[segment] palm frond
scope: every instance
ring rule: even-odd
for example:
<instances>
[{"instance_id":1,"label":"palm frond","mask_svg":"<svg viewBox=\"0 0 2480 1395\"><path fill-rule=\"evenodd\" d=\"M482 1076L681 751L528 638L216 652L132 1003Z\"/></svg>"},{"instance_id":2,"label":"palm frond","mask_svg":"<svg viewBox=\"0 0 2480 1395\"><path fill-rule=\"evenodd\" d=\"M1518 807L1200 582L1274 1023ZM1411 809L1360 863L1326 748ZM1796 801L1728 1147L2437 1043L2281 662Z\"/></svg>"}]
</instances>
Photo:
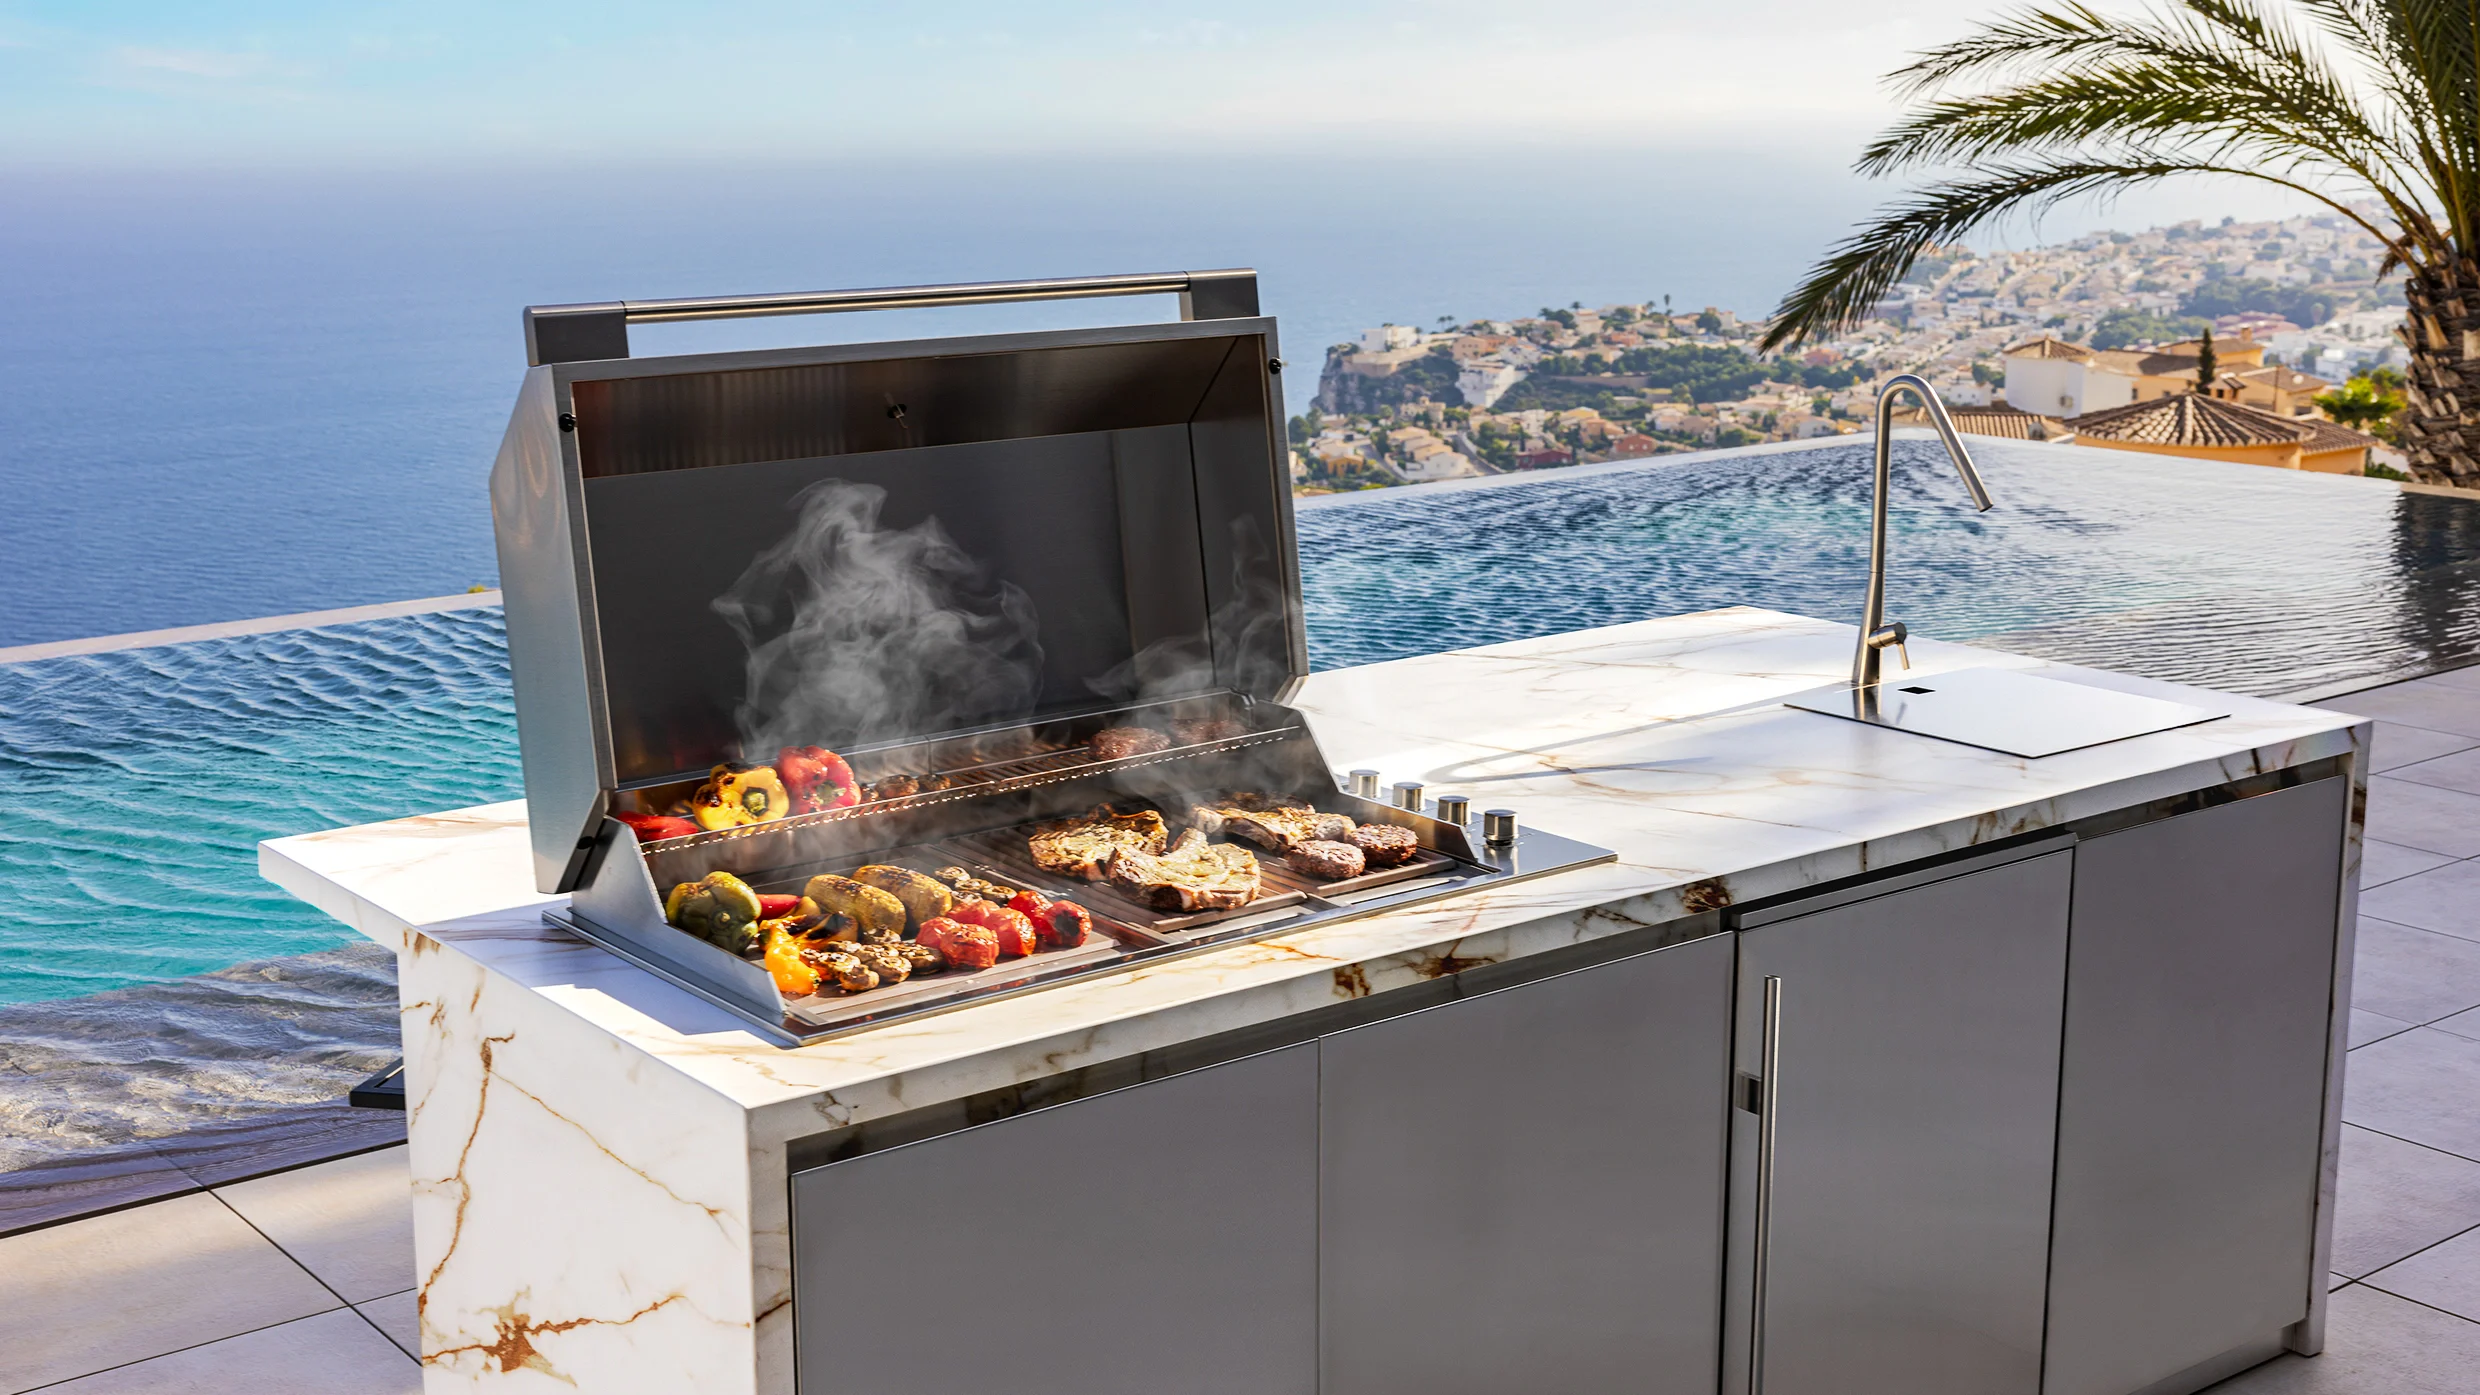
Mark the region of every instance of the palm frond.
<instances>
[{"instance_id":1,"label":"palm frond","mask_svg":"<svg viewBox=\"0 0 2480 1395\"><path fill-rule=\"evenodd\" d=\"M2097 138L2171 145L2235 163L2269 158L2294 169L2319 161L2397 204L2422 171L2403 162L2404 136L2389 109L2372 109L2293 28L2254 0L2184 0L2164 13L2140 19L2105 18L2078 4L2016 13L1955 44L1931 51L1900 75L1914 96L1928 100L1864 150L1858 168L1879 175L1910 165L1968 162L1995 154L2058 153ZM1934 96L1964 77L2011 79L2011 85L1966 95Z\"/></svg>"},{"instance_id":2,"label":"palm frond","mask_svg":"<svg viewBox=\"0 0 2480 1395\"><path fill-rule=\"evenodd\" d=\"M1986 164L1968 178L1911 191L1839 243L1778 306L1758 351L1768 353L1850 326L1865 318L1929 247L1958 240L1966 232L2012 214L2035 213L2071 198L2118 193L2128 188L2186 175L2227 175L2277 185L2349 212L2332 198L2300 182L2265 170L2177 158L2035 158Z\"/></svg>"},{"instance_id":3,"label":"palm frond","mask_svg":"<svg viewBox=\"0 0 2480 1395\"><path fill-rule=\"evenodd\" d=\"M2221 174L2285 188L2312 198L2358 225L2385 249L2379 274L2458 275L2480 243L2480 0L2157 0L2139 16L2104 15L2085 0L2057 0L2008 12L1961 38L1925 51L1889 78L1910 109L1861 152L1859 171L1880 176L1911 170L1961 173L1903 196L1833 248L1783 302L1763 345L1768 351L1854 322L1876 304L1924 250L2006 215L2187 174ZM2373 196L2381 214L2351 201Z\"/></svg>"}]
</instances>

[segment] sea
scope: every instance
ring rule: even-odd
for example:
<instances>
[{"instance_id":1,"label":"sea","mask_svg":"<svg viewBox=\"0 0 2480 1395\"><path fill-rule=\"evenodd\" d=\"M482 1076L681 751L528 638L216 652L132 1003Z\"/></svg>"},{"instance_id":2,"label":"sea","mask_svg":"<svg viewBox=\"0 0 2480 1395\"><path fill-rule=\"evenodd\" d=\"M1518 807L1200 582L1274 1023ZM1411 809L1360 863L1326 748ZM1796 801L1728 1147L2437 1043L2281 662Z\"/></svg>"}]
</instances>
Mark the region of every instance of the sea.
<instances>
[{"instance_id":1,"label":"sea","mask_svg":"<svg viewBox=\"0 0 2480 1395\"><path fill-rule=\"evenodd\" d=\"M1777 159L1773 175L1714 198L1734 162L1715 155L1631 151L1475 158L1281 156L1051 160L1030 158L365 171L17 172L0 178L0 555L11 559L0 646L462 592L496 582L484 479L525 365L519 315L528 304L1251 266L1261 272L1264 307L1280 321L1290 410L1305 410L1325 348L1377 323L1526 315L1548 305L1671 298L1679 305L1767 306L1830 235L1865 209L1869 191L1823 160ZM636 328L639 354L1174 319L1171 297Z\"/></svg>"}]
</instances>

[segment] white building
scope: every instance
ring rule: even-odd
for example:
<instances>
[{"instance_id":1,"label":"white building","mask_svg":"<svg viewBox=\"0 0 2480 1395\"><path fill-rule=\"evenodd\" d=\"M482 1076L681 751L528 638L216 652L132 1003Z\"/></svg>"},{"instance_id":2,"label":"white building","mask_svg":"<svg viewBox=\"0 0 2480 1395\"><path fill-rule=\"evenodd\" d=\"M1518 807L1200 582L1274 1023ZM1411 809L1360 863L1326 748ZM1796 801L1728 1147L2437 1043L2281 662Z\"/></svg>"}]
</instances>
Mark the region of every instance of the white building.
<instances>
[{"instance_id":1,"label":"white building","mask_svg":"<svg viewBox=\"0 0 2480 1395\"><path fill-rule=\"evenodd\" d=\"M1457 384L1465 405L1476 410L1486 410L1525 377L1525 370L1494 355L1468 361L1460 368Z\"/></svg>"},{"instance_id":2,"label":"white building","mask_svg":"<svg viewBox=\"0 0 2480 1395\"><path fill-rule=\"evenodd\" d=\"M2071 417L2136 401L2136 377L2112 370L2097 352L2047 336L2010 347L2004 358L2004 397L2010 407L2042 415Z\"/></svg>"},{"instance_id":3,"label":"white building","mask_svg":"<svg viewBox=\"0 0 2480 1395\"><path fill-rule=\"evenodd\" d=\"M1363 352L1377 354L1414 347L1422 337L1416 327L1387 324L1363 332L1359 343Z\"/></svg>"},{"instance_id":4,"label":"white building","mask_svg":"<svg viewBox=\"0 0 2480 1395\"><path fill-rule=\"evenodd\" d=\"M1414 459L1390 462L1392 470L1406 481L1415 483L1478 476L1480 472L1466 455L1454 450L1441 447L1435 449L1423 448Z\"/></svg>"}]
</instances>

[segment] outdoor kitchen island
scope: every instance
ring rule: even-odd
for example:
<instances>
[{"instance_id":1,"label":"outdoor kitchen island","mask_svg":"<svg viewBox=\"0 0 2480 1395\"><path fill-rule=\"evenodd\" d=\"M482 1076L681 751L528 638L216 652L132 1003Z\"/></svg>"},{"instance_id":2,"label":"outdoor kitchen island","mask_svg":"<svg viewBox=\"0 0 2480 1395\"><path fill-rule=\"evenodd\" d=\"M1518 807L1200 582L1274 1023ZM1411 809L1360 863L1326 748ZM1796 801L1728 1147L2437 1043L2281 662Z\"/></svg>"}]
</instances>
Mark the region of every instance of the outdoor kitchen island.
<instances>
[{"instance_id":1,"label":"outdoor kitchen island","mask_svg":"<svg viewBox=\"0 0 2480 1395\"><path fill-rule=\"evenodd\" d=\"M1329 756L1602 843L1617 861L1218 948L784 1048L698 997L544 923L522 802L288 838L263 845L267 876L400 953L426 1387L653 1392L1684 1392L1765 1391L2092 1395L2193 1389L2281 1350L2320 1346L2367 725L2337 715L1924 642L1903 682L1991 664L2216 707L2222 719L2031 761L1783 706L1845 674L1851 627L1737 608L1313 675L1295 698Z\"/></svg>"}]
</instances>

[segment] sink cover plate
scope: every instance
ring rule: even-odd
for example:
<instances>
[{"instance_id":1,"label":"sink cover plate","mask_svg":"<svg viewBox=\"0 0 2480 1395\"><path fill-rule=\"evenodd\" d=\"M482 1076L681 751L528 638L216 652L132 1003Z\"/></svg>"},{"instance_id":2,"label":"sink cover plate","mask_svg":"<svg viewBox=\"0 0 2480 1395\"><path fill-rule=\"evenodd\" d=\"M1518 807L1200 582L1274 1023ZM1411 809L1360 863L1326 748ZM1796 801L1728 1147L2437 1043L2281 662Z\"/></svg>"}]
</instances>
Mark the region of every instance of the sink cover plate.
<instances>
[{"instance_id":1,"label":"sink cover plate","mask_svg":"<svg viewBox=\"0 0 2480 1395\"><path fill-rule=\"evenodd\" d=\"M1918 677L1898 675L1863 693L1839 686L1789 699L1785 705L1806 711L1853 720L2017 756L2036 758L2213 720L2229 712L2169 702L2003 668L1981 667Z\"/></svg>"}]
</instances>

